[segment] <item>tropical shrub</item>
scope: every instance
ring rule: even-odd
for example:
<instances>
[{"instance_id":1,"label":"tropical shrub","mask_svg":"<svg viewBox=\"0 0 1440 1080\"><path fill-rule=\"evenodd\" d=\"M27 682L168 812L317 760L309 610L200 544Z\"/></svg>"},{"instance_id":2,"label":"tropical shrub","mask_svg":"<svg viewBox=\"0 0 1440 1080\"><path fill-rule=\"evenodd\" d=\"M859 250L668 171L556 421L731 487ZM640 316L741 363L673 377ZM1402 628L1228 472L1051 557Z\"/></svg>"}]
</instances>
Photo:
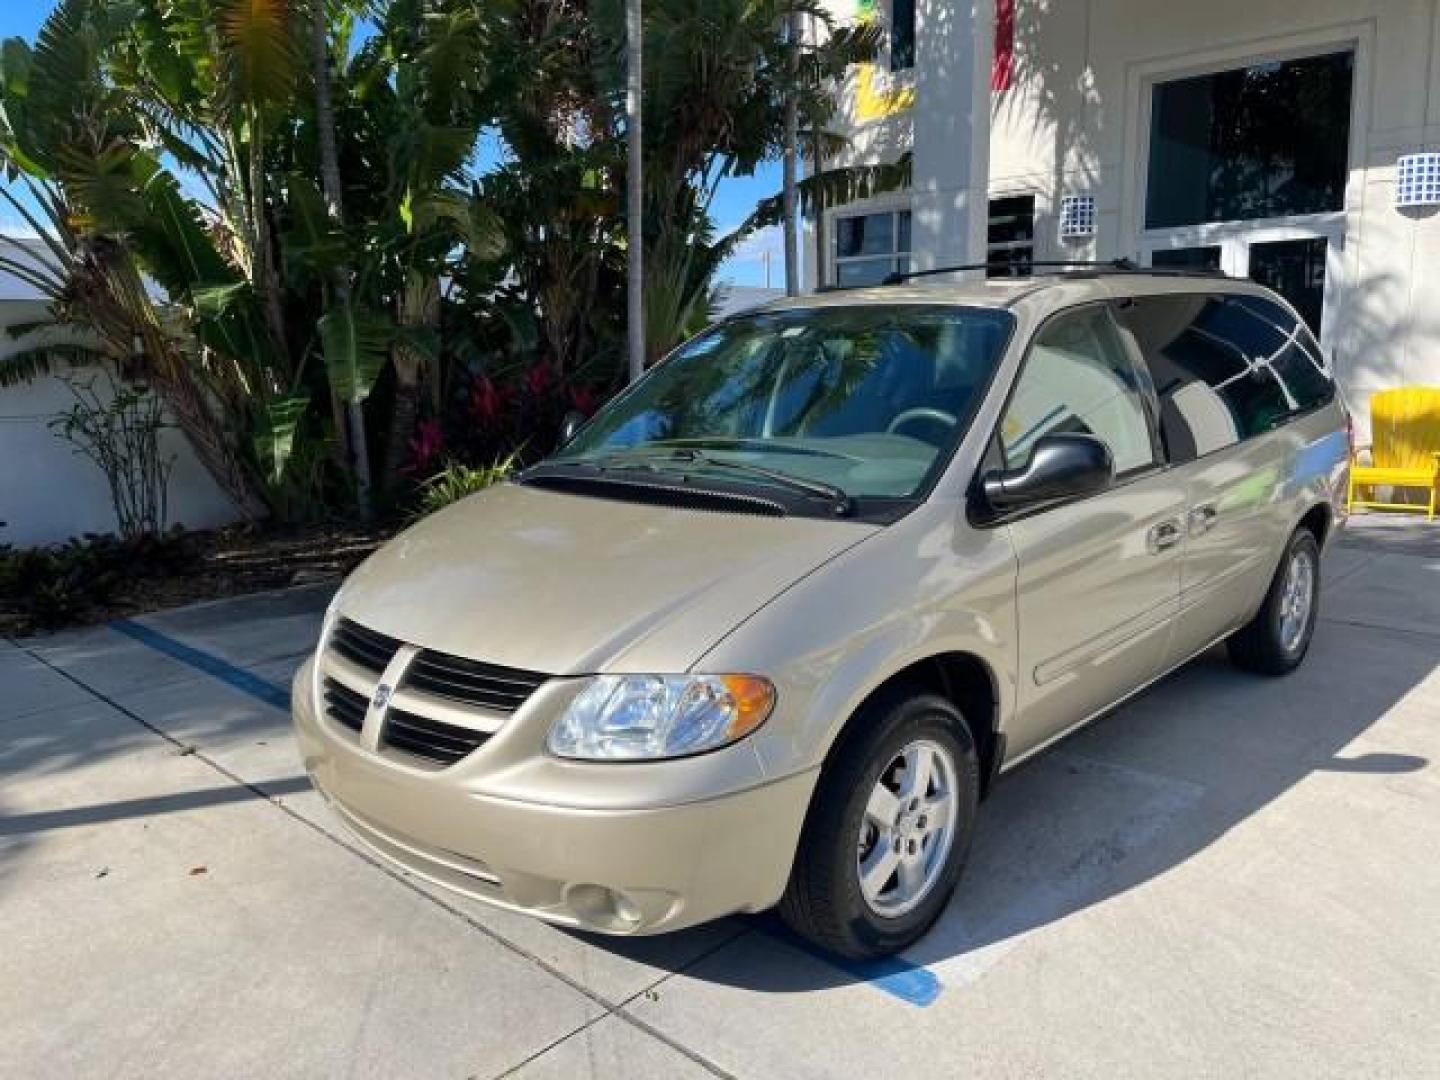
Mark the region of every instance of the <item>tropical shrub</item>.
<instances>
[{"instance_id":1,"label":"tropical shrub","mask_svg":"<svg viewBox=\"0 0 1440 1080\"><path fill-rule=\"evenodd\" d=\"M418 506L416 516L426 516L504 480L515 470L516 462L513 456L477 467L454 461L447 462L443 468L420 486Z\"/></svg>"},{"instance_id":2,"label":"tropical shrub","mask_svg":"<svg viewBox=\"0 0 1440 1080\"><path fill-rule=\"evenodd\" d=\"M7 633L24 633L53 629L70 624L87 611L104 609L121 587L130 587L139 579L171 577L193 571L199 561L193 539L177 530L161 534L148 534L127 540L110 535L91 535L47 548L17 550L0 544L0 610Z\"/></svg>"},{"instance_id":3,"label":"tropical shrub","mask_svg":"<svg viewBox=\"0 0 1440 1080\"><path fill-rule=\"evenodd\" d=\"M833 29L820 46L801 46L784 32L796 14L830 25L819 0L647 0L645 7L645 219L635 236L626 223L621 0L60 0L33 46L13 38L0 51L0 193L41 235L47 256L37 268L0 249L0 266L45 289L59 322L94 327L97 351L117 364L137 364L216 480L247 513L290 520L371 503L375 490L400 505L424 470L415 446L439 431L444 453L472 463L546 452L567 409L616 390L624 379L624 274L629 247L643 244L647 264L646 334L652 360L709 320L714 274L739 239L770 218L765 209L730 236L716 236L711 208L719 184L781 153L789 105L819 147L835 100L829 84L849 62L874 55L878 29ZM0 361L0 382L42 369L42 353Z\"/></svg>"}]
</instances>

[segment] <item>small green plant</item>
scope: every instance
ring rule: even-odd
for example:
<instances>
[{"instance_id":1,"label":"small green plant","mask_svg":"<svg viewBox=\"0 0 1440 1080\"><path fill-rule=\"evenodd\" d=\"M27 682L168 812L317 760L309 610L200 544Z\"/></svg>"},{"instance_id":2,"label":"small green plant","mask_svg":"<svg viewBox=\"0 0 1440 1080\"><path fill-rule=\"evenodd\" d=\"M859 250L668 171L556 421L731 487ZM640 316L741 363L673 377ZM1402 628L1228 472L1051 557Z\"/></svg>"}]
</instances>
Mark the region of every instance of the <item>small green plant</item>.
<instances>
[{"instance_id":1,"label":"small green plant","mask_svg":"<svg viewBox=\"0 0 1440 1080\"><path fill-rule=\"evenodd\" d=\"M506 479L514 471L517 459L514 453L489 465L476 467L453 461L449 462L437 473L421 485L417 517L426 516Z\"/></svg>"},{"instance_id":2,"label":"small green plant","mask_svg":"<svg viewBox=\"0 0 1440 1080\"><path fill-rule=\"evenodd\" d=\"M102 377L64 379L74 399L71 409L48 424L53 433L71 444L75 452L91 460L106 476L121 537L130 540L164 531L168 510L168 482L176 458L161 456L160 435L168 426L160 399L145 386L117 380L107 369Z\"/></svg>"}]
</instances>

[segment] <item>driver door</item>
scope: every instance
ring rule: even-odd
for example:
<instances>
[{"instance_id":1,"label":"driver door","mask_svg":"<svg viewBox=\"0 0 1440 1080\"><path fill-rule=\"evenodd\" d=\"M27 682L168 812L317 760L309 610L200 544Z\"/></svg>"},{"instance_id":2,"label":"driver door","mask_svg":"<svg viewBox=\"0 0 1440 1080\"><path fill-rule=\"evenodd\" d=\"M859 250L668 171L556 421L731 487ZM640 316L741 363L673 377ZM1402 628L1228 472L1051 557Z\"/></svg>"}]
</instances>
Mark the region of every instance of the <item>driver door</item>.
<instances>
[{"instance_id":1,"label":"driver door","mask_svg":"<svg viewBox=\"0 0 1440 1080\"><path fill-rule=\"evenodd\" d=\"M1031 345L1000 426L997 453L1003 468L1023 467L1040 436L1068 432L1093 435L1105 441L1115 459L1114 485L1101 493L1025 516L1008 526L1017 557L1018 715L1010 744L1017 755L1033 752L1157 676L1163 670L1169 637L1178 612L1186 489L1164 467L1155 426L1155 406L1147 375L1117 329L1107 304L1061 313L1040 329Z\"/></svg>"}]
</instances>

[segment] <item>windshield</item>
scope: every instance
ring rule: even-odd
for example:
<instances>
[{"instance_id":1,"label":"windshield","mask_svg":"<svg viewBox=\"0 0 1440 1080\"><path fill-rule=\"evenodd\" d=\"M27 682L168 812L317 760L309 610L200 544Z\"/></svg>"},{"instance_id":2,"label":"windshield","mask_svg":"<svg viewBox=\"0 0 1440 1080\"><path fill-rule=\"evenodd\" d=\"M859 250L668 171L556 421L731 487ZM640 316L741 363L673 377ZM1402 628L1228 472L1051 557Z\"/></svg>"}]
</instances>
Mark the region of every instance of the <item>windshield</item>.
<instances>
[{"instance_id":1,"label":"windshield","mask_svg":"<svg viewBox=\"0 0 1440 1080\"><path fill-rule=\"evenodd\" d=\"M1005 311L912 305L790 310L732 319L687 344L599 413L552 462L722 473L725 480L774 487L790 479L853 499L915 497L946 463L984 392L1008 338L1013 319Z\"/></svg>"}]
</instances>

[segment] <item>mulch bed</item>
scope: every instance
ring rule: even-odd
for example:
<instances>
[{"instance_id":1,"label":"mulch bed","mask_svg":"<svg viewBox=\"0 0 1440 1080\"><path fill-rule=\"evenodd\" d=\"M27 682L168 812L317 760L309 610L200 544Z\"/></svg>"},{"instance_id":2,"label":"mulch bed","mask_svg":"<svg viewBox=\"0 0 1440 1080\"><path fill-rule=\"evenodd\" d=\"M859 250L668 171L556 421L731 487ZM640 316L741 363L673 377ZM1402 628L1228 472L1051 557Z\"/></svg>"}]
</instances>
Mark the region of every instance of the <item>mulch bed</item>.
<instances>
[{"instance_id":1,"label":"mulch bed","mask_svg":"<svg viewBox=\"0 0 1440 1080\"><path fill-rule=\"evenodd\" d=\"M113 619L197 602L341 578L401 528L395 523L360 525L349 523L277 528L245 526L184 534L182 558L150 561L140 557L125 572L108 574L102 586L91 589L81 585L78 599L71 601L61 615L37 619L32 604L18 597L0 597L0 636L14 637L100 623Z\"/></svg>"}]
</instances>

